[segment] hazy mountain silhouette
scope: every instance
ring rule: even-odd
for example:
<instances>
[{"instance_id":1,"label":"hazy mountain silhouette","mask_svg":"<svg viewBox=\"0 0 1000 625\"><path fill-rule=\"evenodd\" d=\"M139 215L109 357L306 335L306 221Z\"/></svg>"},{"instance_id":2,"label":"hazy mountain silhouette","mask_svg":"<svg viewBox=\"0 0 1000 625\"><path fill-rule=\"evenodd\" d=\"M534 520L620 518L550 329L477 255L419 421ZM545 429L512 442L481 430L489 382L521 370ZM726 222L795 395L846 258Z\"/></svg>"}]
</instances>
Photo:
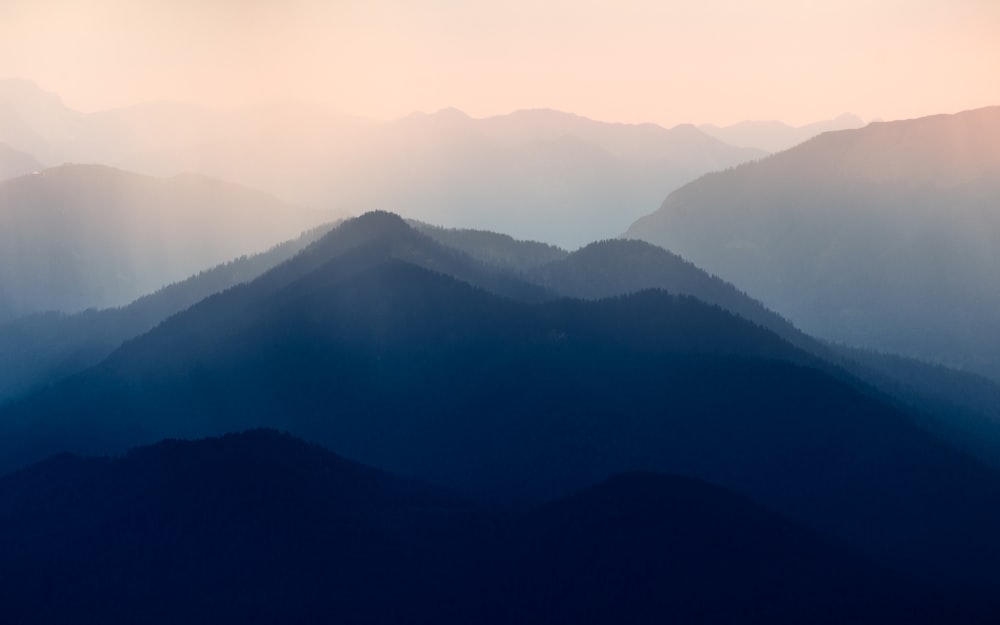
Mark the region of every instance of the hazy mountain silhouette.
<instances>
[{"instance_id":1,"label":"hazy mountain silhouette","mask_svg":"<svg viewBox=\"0 0 1000 625\"><path fill-rule=\"evenodd\" d=\"M26 81L0 81L0 141L52 164L67 162L99 163L162 178L192 172L270 192L286 201L331 211L330 218L389 207L405 216L437 224L493 230L573 248L620 232L672 190L702 174L763 156L761 150L730 146L687 124L668 129L652 124L611 124L551 110L531 110L477 120L453 109L383 123L333 114L302 102L279 102L232 111L216 111L177 102L153 102L85 115L67 108L58 97Z\"/></svg>"},{"instance_id":2,"label":"hazy mountain silhouette","mask_svg":"<svg viewBox=\"0 0 1000 625\"><path fill-rule=\"evenodd\" d=\"M43 168L41 164L29 154L16 150L0 142L0 181L32 173Z\"/></svg>"},{"instance_id":3,"label":"hazy mountain silhouette","mask_svg":"<svg viewBox=\"0 0 1000 625\"><path fill-rule=\"evenodd\" d=\"M1000 319L994 311L1000 308L1000 214L995 209L1000 193L1000 106L956 114L870 125L862 129L828 133L768 159L704 177L670 195L658 211L636 222L626 235L660 244L749 292L811 334L849 344L924 358L973 370L1000 379Z\"/></svg>"},{"instance_id":4,"label":"hazy mountain silhouette","mask_svg":"<svg viewBox=\"0 0 1000 625\"><path fill-rule=\"evenodd\" d=\"M870 386L892 398L918 417L922 427L999 469L1000 463L1000 387L979 376L898 356L857 350L823 342L803 333L782 317L728 283L698 268L676 255L642 241L620 239L597 242L570 254L543 244L513 240L509 237L486 232L446 229L417 224L421 231L441 242L476 254L486 262L515 271L523 279L544 287L559 295L589 299L597 299L634 293L646 289L662 289L671 293L691 296L729 311L763 327L825 362L824 369L864 390Z\"/></svg>"},{"instance_id":5,"label":"hazy mountain silhouette","mask_svg":"<svg viewBox=\"0 0 1000 625\"><path fill-rule=\"evenodd\" d=\"M330 189L339 195L355 189L346 204L363 208L388 206L403 215L441 225L484 229L573 248L620 231L614 225L626 222L673 189L705 172L733 165L760 156L758 151L729 147L688 125L667 129L654 125L607 124L556 111L520 111L504 116L476 120L452 109L428 115L414 115L379 128L349 155L354 162L351 176ZM392 189L358 185L372 179L397 181Z\"/></svg>"},{"instance_id":6,"label":"hazy mountain silhouette","mask_svg":"<svg viewBox=\"0 0 1000 625\"><path fill-rule=\"evenodd\" d=\"M47 163L81 162L118 166L137 155L238 140L253 133L270 132L281 129L298 131L307 127L320 134L333 125L363 125L363 120L327 114L308 104L287 101L267 103L228 111L221 111L181 102L159 101L85 114L67 107L57 95L45 91L30 81L15 79L0 79L0 141L35 155ZM172 175L189 170L167 172ZM283 147L276 143L270 149Z\"/></svg>"},{"instance_id":7,"label":"hazy mountain silhouette","mask_svg":"<svg viewBox=\"0 0 1000 625\"><path fill-rule=\"evenodd\" d=\"M672 189L708 171L732 165L761 155L758 151L732 148L689 126L669 130L653 125L606 124L555 111L525 111L494 118L474 119L452 109L429 115L420 114L384 124L281 128L179 150L163 150L123 161L126 168L161 175L190 170L252 185L308 205L333 207L356 212L387 207L406 216L442 225L474 227L574 247L619 231Z\"/></svg>"},{"instance_id":8,"label":"hazy mountain silhouette","mask_svg":"<svg viewBox=\"0 0 1000 625\"><path fill-rule=\"evenodd\" d=\"M168 317L215 293L252 279L293 256L332 228L328 225L308 231L296 239L280 244L265 252L236 259L201 272L185 280L170 285L120 308L89 310L74 314L50 312L32 314L0 324L0 343L6 347L0 353L0 403L81 371L98 363L126 340L144 333Z\"/></svg>"},{"instance_id":9,"label":"hazy mountain silhouette","mask_svg":"<svg viewBox=\"0 0 1000 625\"><path fill-rule=\"evenodd\" d=\"M660 289L675 294L692 296L708 304L712 304L768 329L794 343L806 339L791 324L730 284L696 267L682 258L661 248L642 241L628 240L606 240L590 244L563 258L526 270L527 278L565 296L589 299L598 299L627 294L649 289Z\"/></svg>"},{"instance_id":10,"label":"hazy mountain silhouette","mask_svg":"<svg viewBox=\"0 0 1000 625\"><path fill-rule=\"evenodd\" d=\"M481 499L543 498L593 483L614 472L638 469L686 473L744 492L765 505L896 565L931 576L998 581L994 564L1000 552L994 529L1000 518L1000 476L919 428L916 419L829 370L827 365L763 328L692 298L651 291L595 302L564 300L535 304L504 298L454 278L515 292L516 284L413 230L397 217L382 212L346 222L299 255L249 283L215 295L126 344L97 367L0 411L0 461L8 468L62 449L108 452L166 436L198 436L269 424L331 445L361 461L460 490Z\"/></svg>"},{"instance_id":11,"label":"hazy mountain silhouette","mask_svg":"<svg viewBox=\"0 0 1000 625\"><path fill-rule=\"evenodd\" d=\"M518 240L508 235L482 230L447 228L424 223L414 220L408 220L409 225L443 245L459 250L487 264L517 272L522 272L566 257L569 253L561 248L541 242Z\"/></svg>"},{"instance_id":12,"label":"hazy mountain silhouette","mask_svg":"<svg viewBox=\"0 0 1000 625\"><path fill-rule=\"evenodd\" d=\"M100 166L67 165L0 183L0 320L43 310L69 311L123 305L158 288L235 257L269 248L323 222L321 214L283 203L265 194L191 174L159 180Z\"/></svg>"},{"instance_id":13,"label":"hazy mountain silhouette","mask_svg":"<svg viewBox=\"0 0 1000 625\"><path fill-rule=\"evenodd\" d=\"M711 623L811 623L972 622L976 616L989 618L990 604L966 604L892 572L739 496L697 480L666 475L634 474L619 476L571 497L532 509L498 514L428 487L350 462L318 447L271 431L254 431L194 442L166 441L112 460L60 456L0 479L0 567L5 618L18 623L100 622L105 623L328 622L407 623L656 623L675 620Z\"/></svg>"},{"instance_id":14,"label":"hazy mountain silhouette","mask_svg":"<svg viewBox=\"0 0 1000 625\"><path fill-rule=\"evenodd\" d=\"M926 429L1000 470L1000 385L988 378L971 373L900 356L834 345L831 349L840 364L884 393L897 399L913 414L918 415L922 426Z\"/></svg>"},{"instance_id":15,"label":"hazy mountain silhouette","mask_svg":"<svg viewBox=\"0 0 1000 625\"><path fill-rule=\"evenodd\" d=\"M745 121L722 127L710 124L698 125L699 130L730 145L756 148L768 152L779 152L795 146L825 132L859 128L865 125L862 119L852 114L846 113L834 119L821 121L797 127L791 126L779 121Z\"/></svg>"},{"instance_id":16,"label":"hazy mountain silhouette","mask_svg":"<svg viewBox=\"0 0 1000 625\"><path fill-rule=\"evenodd\" d=\"M44 91L30 81L18 79L0 79L0 143L5 143L18 150L26 152L46 163L57 164L73 159L71 155L76 149L76 141L84 126L85 115L66 107L57 95Z\"/></svg>"}]
</instances>

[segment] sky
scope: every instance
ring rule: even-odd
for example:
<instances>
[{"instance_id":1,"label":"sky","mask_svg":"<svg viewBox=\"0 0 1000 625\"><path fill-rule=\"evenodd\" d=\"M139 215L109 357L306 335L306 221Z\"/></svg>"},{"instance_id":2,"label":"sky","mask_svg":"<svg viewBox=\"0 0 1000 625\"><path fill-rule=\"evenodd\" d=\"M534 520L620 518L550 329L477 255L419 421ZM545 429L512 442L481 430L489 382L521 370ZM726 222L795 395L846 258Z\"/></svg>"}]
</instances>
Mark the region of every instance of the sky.
<instances>
[{"instance_id":1,"label":"sky","mask_svg":"<svg viewBox=\"0 0 1000 625\"><path fill-rule=\"evenodd\" d=\"M865 118L900 119L1000 104L1000 2L993 0L694 0L251 0L0 0L0 77L26 78L61 96L69 106L88 112L153 100L181 100L224 109L274 99L310 100L344 113L386 119L453 106L479 118L525 108L554 108L606 121L629 122L730 124L747 119L775 119L798 125L851 112Z\"/></svg>"}]
</instances>

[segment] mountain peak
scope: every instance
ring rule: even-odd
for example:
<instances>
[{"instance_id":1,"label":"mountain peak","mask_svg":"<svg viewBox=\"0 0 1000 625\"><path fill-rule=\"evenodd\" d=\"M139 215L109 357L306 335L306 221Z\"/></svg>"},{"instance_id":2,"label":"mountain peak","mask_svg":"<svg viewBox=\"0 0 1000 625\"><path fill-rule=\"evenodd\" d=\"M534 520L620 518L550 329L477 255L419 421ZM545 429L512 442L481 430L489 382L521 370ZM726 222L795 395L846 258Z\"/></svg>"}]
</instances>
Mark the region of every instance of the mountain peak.
<instances>
[{"instance_id":1,"label":"mountain peak","mask_svg":"<svg viewBox=\"0 0 1000 625\"><path fill-rule=\"evenodd\" d=\"M365 234L371 236L380 236L405 233L414 230L399 215L385 210L373 210L346 221L342 224L341 229L353 231L358 234Z\"/></svg>"}]
</instances>

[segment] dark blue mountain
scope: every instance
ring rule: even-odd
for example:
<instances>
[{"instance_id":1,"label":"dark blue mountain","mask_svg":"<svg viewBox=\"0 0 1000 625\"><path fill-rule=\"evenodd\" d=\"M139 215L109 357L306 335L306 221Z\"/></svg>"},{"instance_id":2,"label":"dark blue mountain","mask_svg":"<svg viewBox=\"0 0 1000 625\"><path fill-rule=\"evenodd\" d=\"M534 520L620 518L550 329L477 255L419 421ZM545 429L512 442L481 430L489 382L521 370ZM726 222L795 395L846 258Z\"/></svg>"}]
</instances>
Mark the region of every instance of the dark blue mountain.
<instances>
[{"instance_id":1,"label":"dark blue mountain","mask_svg":"<svg viewBox=\"0 0 1000 625\"><path fill-rule=\"evenodd\" d=\"M382 212L347 222L300 254L254 281L213 296L128 343L94 369L0 412L0 462L11 468L61 450L108 452L170 436L200 436L259 426L278 427L331 446L360 461L457 490L479 501L539 500L567 493L622 471L649 470L690 474L741 492L764 505L895 566L929 578L993 584L1000 580L994 564L1000 556L1000 475L921 429L914 417L766 329L693 298L653 290L599 301L559 300L529 303L526 296L548 294L422 236L396 217Z\"/></svg>"},{"instance_id":2,"label":"dark blue mountain","mask_svg":"<svg viewBox=\"0 0 1000 625\"><path fill-rule=\"evenodd\" d=\"M735 494L700 481L669 475L627 474L548 505L504 512L479 507L433 488L350 462L320 448L272 431L260 430L193 442L167 441L113 459L58 456L0 480L0 594L7 623L318 623L658 623L674 621L712 623L892 623L985 622L993 613L991 603L940 591L890 571Z\"/></svg>"}]
</instances>

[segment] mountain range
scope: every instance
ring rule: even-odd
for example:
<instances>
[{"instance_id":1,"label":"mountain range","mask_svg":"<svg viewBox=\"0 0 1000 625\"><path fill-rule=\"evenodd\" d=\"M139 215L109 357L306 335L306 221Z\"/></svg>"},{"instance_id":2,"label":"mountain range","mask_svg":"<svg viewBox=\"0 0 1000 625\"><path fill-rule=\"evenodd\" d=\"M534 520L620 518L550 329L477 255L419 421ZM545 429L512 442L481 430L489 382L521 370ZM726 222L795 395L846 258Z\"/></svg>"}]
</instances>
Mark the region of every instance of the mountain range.
<instances>
[{"instance_id":1,"label":"mountain range","mask_svg":"<svg viewBox=\"0 0 1000 625\"><path fill-rule=\"evenodd\" d=\"M811 334L850 345L916 357L973 371L1000 380L1000 318L993 313L1000 305L1000 216L995 209L1000 198L1000 106L954 114L869 125L862 129L828 133L767 159L705 176L668 196L659 210L637 221L624 235L653 242L734 283Z\"/></svg>"},{"instance_id":2,"label":"mountain range","mask_svg":"<svg viewBox=\"0 0 1000 625\"><path fill-rule=\"evenodd\" d=\"M1000 410L999 283L1000 108L864 126L849 116L797 129L770 123L745 123L727 129L608 124L545 109L476 120L453 108L384 123L338 115L297 101L223 112L167 101L83 115L27 81L0 81L0 579L4 619L15 623L114 622L603 623L996 623L1000 597ZM778 154L728 146L711 132L749 146L770 142ZM624 228L666 196L660 210ZM336 223L343 210L366 213Z\"/></svg>"},{"instance_id":3,"label":"mountain range","mask_svg":"<svg viewBox=\"0 0 1000 625\"><path fill-rule=\"evenodd\" d=\"M53 166L65 162L102 164L157 177L169 177L191 172L266 191L284 200L328 212L330 218L388 208L405 216L442 225L487 229L573 248L620 232L672 190L702 174L765 155L757 149L732 147L687 124L668 129L652 124L631 125L604 123L553 110L530 110L478 120L452 109L382 123L334 114L301 102L280 102L226 112L161 101L86 115L66 107L58 97L25 81L5 80L0 81L0 140Z\"/></svg>"},{"instance_id":4,"label":"mountain range","mask_svg":"<svg viewBox=\"0 0 1000 625\"><path fill-rule=\"evenodd\" d=\"M533 501L556 497L621 471L652 470L695 476L748 495L766 507L839 540L887 565L937 582L997 583L993 564L1000 551L992 529L1000 519L1000 478L995 471L925 429L924 420L835 367L756 324L690 297L653 291L594 301L549 298L545 289L441 245L388 213L374 213L343 224L294 257L252 281L214 295L125 344L97 366L0 410L0 462L8 470L61 450L104 454L165 437L210 435L257 426L278 427L331 446L357 460L452 489L481 501Z\"/></svg>"},{"instance_id":5,"label":"mountain range","mask_svg":"<svg viewBox=\"0 0 1000 625\"><path fill-rule=\"evenodd\" d=\"M730 145L756 148L771 153L779 152L793 147L825 132L859 128L865 125L859 117L846 113L833 119L816 122L797 127L778 121L745 121L722 127L710 124L698 125L700 130Z\"/></svg>"},{"instance_id":6,"label":"mountain range","mask_svg":"<svg viewBox=\"0 0 1000 625\"><path fill-rule=\"evenodd\" d=\"M627 473L549 503L502 512L467 501L439 489L356 464L316 446L271 431L257 430L194 442L168 441L113 459L58 456L0 480L0 570L7 581L0 589L7 619L24 624L88 621L107 623L323 622L408 623L658 623L668 620L759 623L914 623L987 621L989 602L936 591L726 490L688 477Z\"/></svg>"}]
</instances>

